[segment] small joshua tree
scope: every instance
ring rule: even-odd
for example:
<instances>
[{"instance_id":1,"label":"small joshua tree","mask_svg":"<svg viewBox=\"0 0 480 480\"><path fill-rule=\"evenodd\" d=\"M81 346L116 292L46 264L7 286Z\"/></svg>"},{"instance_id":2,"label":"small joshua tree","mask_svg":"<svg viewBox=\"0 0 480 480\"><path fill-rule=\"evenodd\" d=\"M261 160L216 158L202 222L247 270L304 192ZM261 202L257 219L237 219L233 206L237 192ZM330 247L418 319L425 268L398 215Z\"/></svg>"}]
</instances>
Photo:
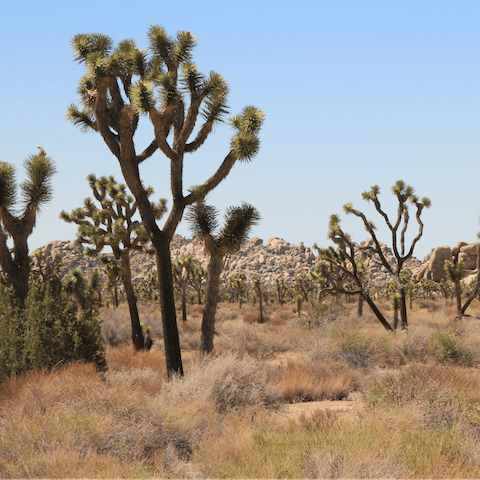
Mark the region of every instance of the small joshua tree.
<instances>
[{"instance_id":1,"label":"small joshua tree","mask_svg":"<svg viewBox=\"0 0 480 480\"><path fill-rule=\"evenodd\" d=\"M84 207L76 209L70 214L62 211L59 217L68 222L73 222L79 226L77 233L77 244L92 245L84 251L87 255L96 256L107 246L112 249L115 266L109 259L102 262L111 274L108 279L115 289L115 275L120 275L125 291L130 313L132 329L132 340L136 350L144 349L144 336L141 328L137 304L131 277L130 256L130 250L143 250L149 239L146 231L141 223L132 219L137 211L137 203L132 196L128 195L126 186L122 184L117 184L113 176L97 178L92 174L87 177L95 199L99 204L98 208L90 197L84 200ZM157 219L161 218L166 209L165 205L166 201L162 199L158 204L151 202L151 208ZM149 195L153 194L153 189L148 188ZM115 304L119 300L115 296Z\"/></svg>"},{"instance_id":2,"label":"small joshua tree","mask_svg":"<svg viewBox=\"0 0 480 480\"><path fill-rule=\"evenodd\" d=\"M27 296L30 270L30 263L28 245L28 238L34 229L41 207L50 201L52 197L52 189L51 180L56 171L53 160L45 154L44 148L38 147L40 152L36 155L31 155L24 160L23 165L28 177L20 185L22 196L22 211L17 213L16 205L17 201L16 190L15 167L11 164L4 162L0 162L0 266L4 274L11 283L13 290L13 296L18 306L23 307ZM13 249L11 252L7 244L8 236L13 239Z\"/></svg>"},{"instance_id":3,"label":"small joshua tree","mask_svg":"<svg viewBox=\"0 0 480 480\"><path fill-rule=\"evenodd\" d=\"M191 279L192 273L195 267L193 255L186 256L188 257L183 256L178 260L172 263L173 275L180 288L181 295L182 315L182 321L185 322L187 321L186 301L186 294L188 285Z\"/></svg>"},{"instance_id":4,"label":"small joshua tree","mask_svg":"<svg viewBox=\"0 0 480 480\"><path fill-rule=\"evenodd\" d=\"M191 207L188 216L193 234L203 240L206 248L210 255L207 271L207 281L205 297L205 303L202 323L201 354L208 354L212 352L213 346L215 319L220 283L220 277L225 256L239 250L249 237L251 228L260 221L260 215L254 207L244 202L240 207L231 207L227 209L225 216L225 222L221 231L215 235L218 224L218 212L214 207L206 205L202 200Z\"/></svg>"},{"instance_id":5,"label":"small joshua tree","mask_svg":"<svg viewBox=\"0 0 480 480\"><path fill-rule=\"evenodd\" d=\"M198 260L193 259L193 267L191 272L190 281L191 285L197 293L198 303L200 306L202 303L202 283L206 278L207 272L202 266Z\"/></svg>"},{"instance_id":6,"label":"small joshua tree","mask_svg":"<svg viewBox=\"0 0 480 480\"><path fill-rule=\"evenodd\" d=\"M374 246L358 246L359 251L370 257L373 262L383 267L392 274L401 300L400 316L403 330L408 328L406 301L406 293L400 277L406 261L412 257L415 246L423 234L423 224L420 218L424 208L430 208L431 202L426 196L420 200L418 196L414 194L414 189L400 179L391 189L392 193L397 197L398 202L397 215L394 223L392 223L382 207L378 197L380 190L377 184L369 190L362 193L363 200L372 201L377 211L383 218L391 233L392 241L392 250L396 261L391 263L385 257L375 232L376 227L373 222L368 220L363 213L353 208L351 203L344 204L345 213L355 215L363 221L365 228L373 239ZM407 202L411 203L416 209L415 217L418 225L418 231L407 252L405 242L405 237L410 218Z\"/></svg>"},{"instance_id":7,"label":"small joshua tree","mask_svg":"<svg viewBox=\"0 0 480 480\"><path fill-rule=\"evenodd\" d=\"M260 279L258 275L253 275L252 280L253 287L255 291L259 301L259 323L263 323L264 322L263 309L263 301L262 284Z\"/></svg>"},{"instance_id":8,"label":"small joshua tree","mask_svg":"<svg viewBox=\"0 0 480 480\"><path fill-rule=\"evenodd\" d=\"M319 269L326 281L326 286L323 288L322 293L339 293L349 295L361 295L367 303L382 324L388 331L392 331L392 328L370 296L366 288L364 272L358 257L357 258L356 244L352 242L350 236L344 232L340 226L340 219L338 215L331 215L329 225L328 238L338 245L336 250L332 247L325 249L320 249L316 244L313 248L319 251L320 260Z\"/></svg>"},{"instance_id":9,"label":"small joshua tree","mask_svg":"<svg viewBox=\"0 0 480 480\"><path fill-rule=\"evenodd\" d=\"M452 261L445 262L444 268L446 273L447 279L453 283L454 287L456 302L456 320L461 320L462 316L464 316L467 309L475 298L476 298L480 289L480 242L477 246L477 266L476 264L477 273L474 286L470 294L462 306L462 296L461 279L463 278L464 270L464 261L458 261L458 252L453 257Z\"/></svg>"}]
</instances>

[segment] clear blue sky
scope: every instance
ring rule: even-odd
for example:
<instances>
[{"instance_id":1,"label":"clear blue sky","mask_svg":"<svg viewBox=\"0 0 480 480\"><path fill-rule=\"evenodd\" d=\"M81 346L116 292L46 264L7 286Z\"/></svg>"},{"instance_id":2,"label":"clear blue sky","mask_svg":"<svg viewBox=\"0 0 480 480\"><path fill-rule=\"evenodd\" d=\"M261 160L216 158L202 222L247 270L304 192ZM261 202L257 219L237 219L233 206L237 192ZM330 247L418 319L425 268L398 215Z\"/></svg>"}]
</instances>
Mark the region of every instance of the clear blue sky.
<instances>
[{"instance_id":1,"label":"clear blue sky","mask_svg":"<svg viewBox=\"0 0 480 480\"><path fill-rule=\"evenodd\" d=\"M172 36L179 30L189 30L199 39L194 58L202 72L216 71L225 77L231 88L229 103L232 116L246 105L256 105L266 113L259 154L250 164L238 164L209 200L221 210L248 200L264 217L252 234L265 240L274 235L292 243L328 245L326 237L329 215L341 213L344 228L359 242L368 236L356 218L345 217L341 208L346 201L365 211L380 228L380 218L361 198L361 192L378 183L386 209L396 215L390 188L399 178L414 186L418 195L431 197L432 207L424 213L425 233L414 254L420 259L436 246L476 241L480 198L480 1L471 0L254 1L232 2L204 0L113 2L109 0L87 4L46 0L42 2L7 2L0 17L1 72L0 81L0 160L18 165L18 178L23 178L22 161L40 145L57 163L53 201L44 209L29 243L31 250L51 240L74 240L77 228L58 219L59 211L78 208L90 193L86 178L88 174L121 176L115 159L97 134L85 134L64 119L69 104L76 101L76 87L84 69L73 61L69 40L77 33L106 33L116 41L134 37L140 48L147 48L146 32L151 24L163 25ZM225 125L218 127L205 146L186 160L185 185L199 184L211 175L227 153L231 130ZM167 162L158 151L142 169L143 180L155 188L156 196L170 198ZM153 136L147 118L137 140L139 147L149 144ZM189 237L188 225L181 224L177 232ZM389 243L384 229L379 228L380 239Z\"/></svg>"}]
</instances>

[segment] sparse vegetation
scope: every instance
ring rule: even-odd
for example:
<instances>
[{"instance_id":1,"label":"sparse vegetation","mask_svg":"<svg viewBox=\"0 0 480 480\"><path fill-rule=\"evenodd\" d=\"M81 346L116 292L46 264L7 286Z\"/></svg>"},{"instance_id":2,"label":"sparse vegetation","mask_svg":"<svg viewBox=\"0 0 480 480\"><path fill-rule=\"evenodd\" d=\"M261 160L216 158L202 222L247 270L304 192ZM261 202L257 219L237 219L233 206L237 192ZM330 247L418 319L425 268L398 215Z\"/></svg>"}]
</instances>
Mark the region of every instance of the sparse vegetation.
<instances>
[{"instance_id":1,"label":"sparse vegetation","mask_svg":"<svg viewBox=\"0 0 480 480\"><path fill-rule=\"evenodd\" d=\"M155 342L151 350L135 353L129 338L129 317L127 305L101 311L104 338L116 328L116 343L105 352L109 369L103 374L87 364L75 363L46 372L36 371L4 380L0 394L0 448L3 453L0 468L1 477L50 477L129 478L142 477L277 478L336 477L476 478L480 473L476 431L480 425L480 379L475 368L480 357L480 340L474 320L464 320L463 329L456 329L450 318L456 307L439 299L436 313L415 304L411 313L409 333L389 334L381 328L371 311L359 319L355 303L346 303L340 311L334 296L313 312L319 321L307 324L308 308L299 319L292 305L275 304L264 307L270 321L260 324L252 317L259 314L252 304L240 309L232 303L219 303L216 326L218 337L214 354L203 359L198 356L202 305L189 305L189 322L178 324L186 375L168 380L162 343ZM161 335L159 307L140 304L140 315L151 326L154 339ZM325 400L328 405L301 415L290 408ZM475 300L471 308L478 312L480 306Z\"/></svg>"}]
</instances>

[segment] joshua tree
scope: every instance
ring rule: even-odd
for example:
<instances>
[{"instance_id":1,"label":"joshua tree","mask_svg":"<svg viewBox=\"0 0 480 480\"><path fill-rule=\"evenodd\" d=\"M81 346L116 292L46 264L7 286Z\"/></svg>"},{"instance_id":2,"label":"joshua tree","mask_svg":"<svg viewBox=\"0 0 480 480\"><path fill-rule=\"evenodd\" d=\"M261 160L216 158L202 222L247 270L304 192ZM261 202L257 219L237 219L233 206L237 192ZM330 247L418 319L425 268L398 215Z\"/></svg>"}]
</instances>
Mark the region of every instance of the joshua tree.
<instances>
[{"instance_id":1,"label":"joshua tree","mask_svg":"<svg viewBox=\"0 0 480 480\"><path fill-rule=\"evenodd\" d=\"M382 208L378 196L380 192L378 185L373 186L370 191L362 193L363 200L372 201L377 211L383 218L391 233L392 241L392 250L396 261L391 263L386 259L376 235L374 223L368 220L363 213L353 208L351 203L344 204L345 213L354 215L360 218L373 240L375 246L358 246L360 251L370 257L373 262L383 267L392 274L401 300L400 317L401 315L402 329L408 328L406 303L405 298L405 289L400 277L405 262L412 257L415 246L423 234L423 224L420 218L423 208L430 208L431 202L426 196L421 200L414 193L414 189L400 179L392 188L392 192L398 199L397 217L394 224L390 222L389 218ZM416 209L416 220L418 224L418 231L412 242L408 252L405 247L405 236L410 218L407 204L408 200Z\"/></svg>"},{"instance_id":2,"label":"joshua tree","mask_svg":"<svg viewBox=\"0 0 480 480\"><path fill-rule=\"evenodd\" d=\"M4 274L13 285L13 296L18 305L23 308L28 291L28 284L30 269L30 262L28 250L28 238L31 234L36 224L37 217L42 206L49 202L52 196L52 189L51 180L56 171L53 160L46 155L42 147L38 147L40 152L36 155L31 155L24 160L23 165L28 177L20 185L22 196L22 204L23 210L17 214L16 203L16 190L15 167L11 164L4 162L0 162L0 266ZM13 252L7 245L8 236L13 239Z\"/></svg>"},{"instance_id":3,"label":"joshua tree","mask_svg":"<svg viewBox=\"0 0 480 480\"><path fill-rule=\"evenodd\" d=\"M76 209L69 215L63 210L59 216L67 222L72 222L78 225L77 244L93 245L93 248L86 248L84 252L88 255L95 256L99 254L106 245L112 249L114 260L113 265L109 258L102 261L110 272L109 279L116 291L116 282L115 275L119 274L124 286L130 313L132 329L132 340L136 350L144 349L144 338L140 323L137 303L131 278L130 257L130 250L143 250L145 244L149 242L148 236L143 226L132 218L137 213L137 203L132 196L128 195L126 186L122 184L117 184L113 176L97 178L92 174L87 177L94 196L99 204L98 208L90 198L84 199L84 207ZM157 219L161 218L166 209L165 202L162 198L158 204L150 203L152 211ZM153 190L149 187L148 194L152 194ZM119 302L115 294L115 303Z\"/></svg>"},{"instance_id":4,"label":"joshua tree","mask_svg":"<svg viewBox=\"0 0 480 480\"><path fill-rule=\"evenodd\" d=\"M263 309L263 301L262 286L261 281L258 275L253 275L252 280L253 287L255 291L259 301L259 323L263 323L264 322Z\"/></svg>"},{"instance_id":5,"label":"joshua tree","mask_svg":"<svg viewBox=\"0 0 480 480\"><path fill-rule=\"evenodd\" d=\"M394 313L393 322L393 329L396 330L398 325L398 313L401 307L401 299L400 295L397 291L396 293L393 293L390 297L390 305Z\"/></svg>"},{"instance_id":6,"label":"joshua tree","mask_svg":"<svg viewBox=\"0 0 480 480\"><path fill-rule=\"evenodd\" d=\"M326 280L327 284L321 291L327 293L339 293L349 295L361 295L367 303L382 324L388 331L392 331L392 328L371 298L366 289L365 282L365 278L357 258L356 250L356 246L351 240L349 235L343 232L340 226L340 219L338 215L331 215L329 225L329 230L328 237L338 246L336 251L332 246L326 249L321 249L314 245L314 249L318 250L321 261L318 268Z\"/></svg>"},{"instance_id":7,"label":"joshua tree","mask_svg":"<svg viewBox=\"0 0 480 480\"><path fill-rule=\"evenodd\" d=\"M197 294L198 300L198 304L201 305L202 303L202 283L206 278L207 273L198 260L194 259L193 262L193 267L191 272L190 281L191 285L195 290Z\"/></svg>"},{"instance_id":8,"label":"joshua tree","mask_svg":"<svg viewBox=\"0 0 480 480\"><path fill-rule=\"evenodd\" d=\"M108 289L111 293L113 298L114 306L116 309L119 305L118 294L118 283L121 279L123 270L122 266L119 264L115 258L111 258L103 255L100 259L102 266L107 277L107 281Z\"/></svg>"},{"instance_id":9,"label":"joshua tree","mask_svg":"<svg viewBox=\"0 0 480 480\"><path fill-rule=\"evenodd\" d=\"M183 167L185 154L194 152L203 145L215 125L221 121L227 112L228 85L219 74L213 72L207 77L201 74L192 60L192 52L197 39L188 31L178 32L176 38L169 37L161 26L152 26L149 31L149 51L139 50L133 40L124 40L113 50L113 42L109 36L84 34L76 35L72 42L76 61L85 64L86 74L80 81L79 92L83 109L72 105L68 112L68 118L83 129L98 132L119 162L125 181L136 199L142 220L155 251L160 295L160 304L168 374L183 374L183 370L176 318L170 248L170 242L186 208L215 188L228 174L237 161L249 161L255 156L259 148L258 134L265 115L255 107L247 107L230 121L235 132L232 138L229 151L217 170L201 185L184 194L183 185ZM172 198L172 208L163 228L158 225L140 176L139 166L159 149L170 162L170 179ZM133 138L142 114L147 114L153 126L154 136L151 142L141 153L137 153ZM201 125L195 130L197 120L201 120Z\"/></svg>"},{"instance_id":10,"label":"joshua tree","mask_svg":"<svg viewBox=\"0 0 480 480\"><path fill-rule=\"evenodd\" d=\"M214 207L206 205L203 201L199 201L190 208L188 219L191 225L192 233L202 239L210 256L207 272L207 281L205 297L205 303L202 323L201 354L208 354L212 352L213 346L215 319L220 283L220 276L223 266L223 261L226 255L238 251L248 238L251 228L260 221L260 216L257 210L251 205L244 203L239 207L230 207L226 210L224 227L216 236L214 232L218 226L218 212Z\"/></svg>"},{"instance_id":11,"label":"joshua tree","mask_svg":"<svg viewBox=\"0 0 480 480\"><path fill-rule=\"evenodd\" d=\"M195 267L194 263L194 259L192 255L186 256L188 257L183 256L178 260L172 263L173 273L174 279L177 281L180 288L181 295L182 313L182 319L184 322L187 321L186 303L186 295L187 287L191 280L192 272Z\"/></svg>"},{"instance_id":12,"label":"joshua tree","mask_svg":"<svg viewBox=\"0 0 480 480\"><path fill-rule=\"evenodd\" d=\"M462 316L464 316L467 309L478 294L480 287L480 242L477 247L477 274L474 287L464 304L462 306L462 296L461 279L463 278L464 270L464 261L458 261L458 256L459 250L453 257L452 261L445 262L444 268L448 279L454 284L455 295L456 299L456 320L461 320Z\"/></svg>"},{"instance_id":13,"label":"joshua tree","mask_svg":"<svg viewBox=\"0 0 480 480\"><path fill-rule=\"evenodd\" d=\"M242 273L238 274L235 274L229 277L228 282L229 287L232 292L232 296L233 300L238 302L240 310L245 300L245 296L248 296L248 287L246 281L246 275Z\"/></svg>"},{"instance_id":14,"label":"joshua tree","mask_svg":"<svg viewBox=\"0 0 480 480\"><path fill-rule=\"evenodd\" d=\"M280 305L283 305L285 302L285 296L287 288L284 283L284 279L281 279L277 278L276 281L276 289L278 300Z\"/></svg>"}]
</instances>

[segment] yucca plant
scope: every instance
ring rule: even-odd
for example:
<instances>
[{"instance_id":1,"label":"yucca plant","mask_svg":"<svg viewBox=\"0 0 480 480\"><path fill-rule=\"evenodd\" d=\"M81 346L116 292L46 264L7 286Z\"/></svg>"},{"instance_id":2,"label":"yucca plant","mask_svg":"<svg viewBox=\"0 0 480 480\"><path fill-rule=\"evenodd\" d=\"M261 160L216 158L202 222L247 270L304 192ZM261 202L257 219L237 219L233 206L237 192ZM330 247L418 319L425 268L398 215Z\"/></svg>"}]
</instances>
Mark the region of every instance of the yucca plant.
<instances>
[{"instance_id":1,"label":"yucca plant","mask_svg":"<svg viewBox=\"0 0 480 480\"><path fill-rule=\"evenodd\" d=\"M85 255L96 256L106 247L111 247L114 259L102 256L102 262L107 272L107 276L116 293L116 277L122 280L128 303L132 328L132 341L136 350L144 349L144 336L141 328L136 298L131 278L130 255L131 250L144 251L145 247L149 242L148 235L141 222L134 220L134 216L137 212L137 202L128 192L126 185L118 184L113 176L97 178L94 174L90 174L87 178L98 207L91 198L85 198L83 208L78 208L69 214L64 211L60 212L60 217L67 222L78 224L77 238L76 243L80 245L91 245L84 250ZM166 211L166 200L162 199L158 203L150 202L151 209L156 219L160 219ZM153 194L153 188L146 189L149 196ZM115 303L119 303L116 294Z\"/></svg>"},{"instance_id":2,"label":"yucca plant","mask_svg":"<svg viewBox=\"0 0 480 480\"><path fill-rule=\"evenodd\" d=\"M0 265L4 274L11 283L13 290L13 297L18 306L23 307L28 291L28 283L30 271L30 263L28 245L28 238L32 233L42 206L50 201L53 193L52 178L56 171L52 158L47 156L42 147L38 147L40 152L36 155L31 155L24 160L23 165L26 172L26 179L20 184L21 198L21 211L18 206L15 166L5 162L0 162ZM13 250L9 249L6 242L9 237L13 240Z\"/></svg>"},{"instance_id":3,"label":"yucca plant","mask_svg":"<svg viewBox=\"0 0 480 480\"><path fill-rule=\"evenodd\" d=\"M218 227L218 211L213 207L206 204L201 200L190 207L187 216L193 235L202 239L210 256L207 272L207 281L205 297L205 303L202 324L201 347L201 354L207 354L212 352L214 346L215 318L220 285L220 277L225 256L239 250L248 238L252 227L258 224L260 220L260 214L254 207L246 203L242 203L241 207L229 207L226 212L224 225L219 233L215 233Z\"/></svg>"},{"instance_id":4,"label":"yucca plant","mask_svg":"<svg viewBox=\"0 0 480 480\"><path fill-rule=\"evenodd\" d=\"M69 120L84 131L98 132L119 163L127 185L136 199L144 226L155 250L167 368L168 374L183 374L183 370L176 317L170 248L171 240L187 206L191 205L215 188L228 174L236 161L250 161L259 151L259 132L265 115L254 106L247 106L229 121L234 131L229 150L216 171L197 188L185 194L183 184L184 156L200 148L217 124L222 122L227 112L228 84L218 73L201 74L191 59L197 39L188 31L180 31L173 39L161 26L152 26L148 31L149 50L139 50L133 40L125 40L115 47L112 39L106 35L78 34L72 40L75 61L85 65L85 75L81 78L78 90L81 106L71 105L67 114ZM170 179L172 202L170 213L162 228L158 224L140 175L140 165L159 149L170 162ZM154 135L149 145L141 152L137 152L134 137L141 115L147 115L153 127Z\"/></svg>"},{"instance_id":5,"label":"yucca plant","mask_svg":"<svg viewBox=\"0 0 480 480\"><path fill-rule=\"evenodd\" d=\"M389 262L383 252L375 231L376 227L374 223L366 218L365 214L353 208L351 203L345 204L343 208L346 214L352 214L361 219L367 231L373 240L374 246L366 245L357 246L359 251L370 258L373 262L384 267L393 276L401 301L400 315L403 329L408 329L405 287L401 280L401 274L406 261L412 257L415 246L423 234L424 227L421 217L423 210L432 206L429 198L425 197L421 199L416 195L412 186L408 185L403 180L398 180L390 191L397 199L398 203L397 214L393 224L383 209L378 196L381 191L377 184L369 190L362 193L362 198L368 202L373 202L376 210L382 217L391 233L392 243L392 249L395 260ZM412 204L416 210L415 216L418 227L417 234L413 239L407 251L405 242L407 229L409 225L410 215L408 207L408 202Z\"/></svg>"}]
</instances>

